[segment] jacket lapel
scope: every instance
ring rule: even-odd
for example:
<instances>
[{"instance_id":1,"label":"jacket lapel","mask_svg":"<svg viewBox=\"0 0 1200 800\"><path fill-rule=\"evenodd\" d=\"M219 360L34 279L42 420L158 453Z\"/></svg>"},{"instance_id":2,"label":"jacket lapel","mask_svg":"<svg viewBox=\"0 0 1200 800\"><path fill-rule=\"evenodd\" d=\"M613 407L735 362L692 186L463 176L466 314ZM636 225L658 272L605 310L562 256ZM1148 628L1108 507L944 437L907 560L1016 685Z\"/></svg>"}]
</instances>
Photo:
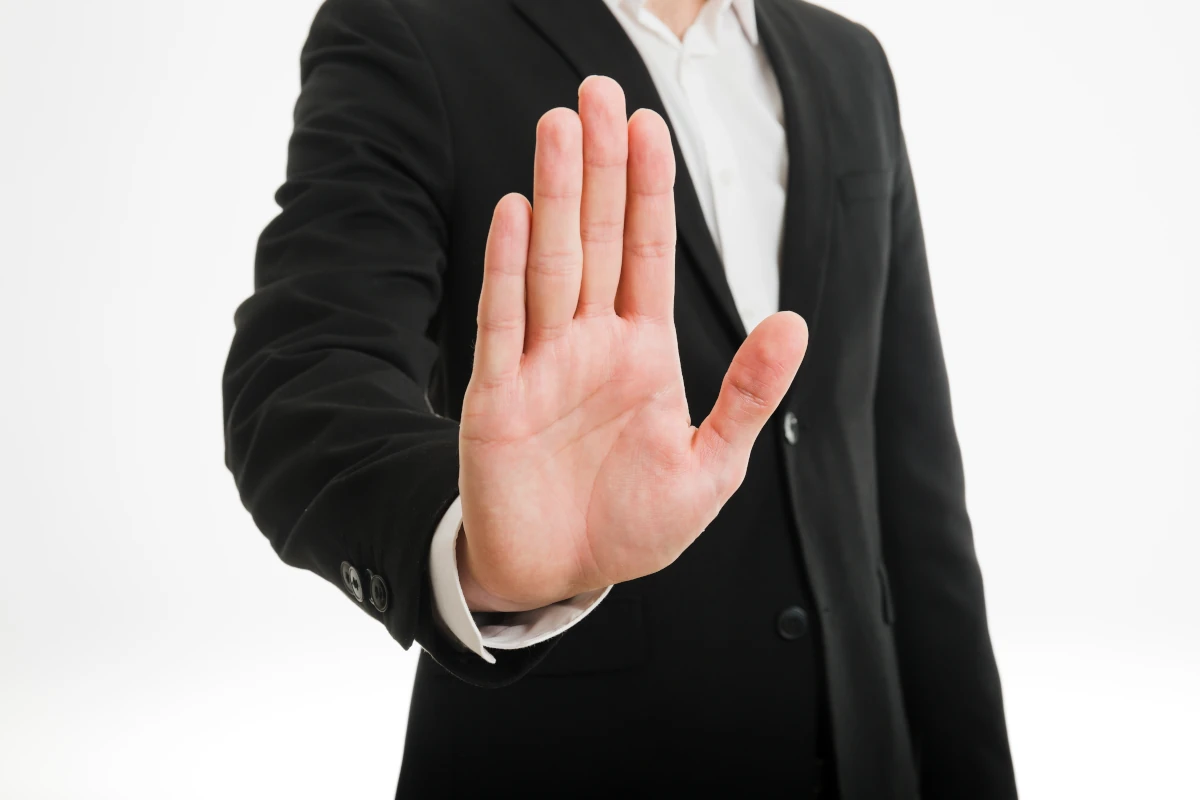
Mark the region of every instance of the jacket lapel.
<instances>
[{"instance_id":1,"label":"jacket lapel","mask_svg":"<svg viewBox=\"0 0 1200 800\"><path fill-rule=\"evenodd\" d=\"M722 261L707 227L694 185L679 147L678 138L651 77L638 51L602 0L513 0L516 9L564 56L581 78L591 74L603 74L616 80L625 91L628 112L647 107L662 116L671 130L677 168L675 188L677 231L681 246L686 249L722 314L722 323L737 343L746 335L724 272Z\"/></svg>"},{"instance_id":2,"label":"jacket lapel","mask_svg":"<svg viewBox=\"0 0 1200 800\"><path fill-rule=\"evenodd\" d=\"M780 309L795 311L807 321L811 341L816 341L820 304L829 256L835 184L830 162L828 125L831 113L824 92L825 84L803 26L786 6L789 0L756 0L756 14L761 42L775 73L783 101L789 162L786 192L784 229L780 260ZM811 359L806 359L789 394L793 402L810 382L804 377Z\"/></svg>"}]
</instances>

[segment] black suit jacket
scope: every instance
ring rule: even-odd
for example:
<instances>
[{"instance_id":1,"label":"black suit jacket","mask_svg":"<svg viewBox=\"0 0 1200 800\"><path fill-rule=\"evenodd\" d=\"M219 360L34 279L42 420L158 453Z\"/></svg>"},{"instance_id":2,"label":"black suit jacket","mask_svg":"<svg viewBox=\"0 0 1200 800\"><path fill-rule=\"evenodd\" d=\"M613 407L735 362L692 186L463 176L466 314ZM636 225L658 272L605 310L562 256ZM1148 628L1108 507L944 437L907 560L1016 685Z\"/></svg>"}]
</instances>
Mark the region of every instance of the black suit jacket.
<instances>
[{"instance_id":1,"label":"black suit jacket","mask_svg":"<svg viewBox=\"0 0 1200 800\"><path fill-rule=\"evenodd\" d=\"M818 709L825 708L843 798L998 798L1015 796L999 683L991 648L914 188L889 67L877 40L863 27L798 0L757 0L761 38L783 93L790 167L780 268L781 305L808 320L812 342L792 389L755 446L744 485L692 548L659 574L618 586L593 615L556 641L498 655L494 666L463 650L439 628L432 612L426 561L435 524L458 490L457 423L470 371L485 240L494 203L509 190L531 194L535 123L551 106L575 106L582 76L606 73L624 86L630 111L645 106L667 116L639 55L601 0L329 0L318 14L302 56L302 80L280 213L260 237L254 295L239 308L224 386L228 461L246 505L282 559L342 586L342 562L385 580L386 610L359 602L403 646L422 644L400 789L414 796L502 789L509 774L532 776L518 786L571 796L635 779L678 786L736 776L748 793L807 782ZM676 325L689 407L697 423L711 410L729 362L745 333L678 148ZM797 641L776 630L779 611L797 605L807 612L808 632Z\"/></svg>"}]
</instances>

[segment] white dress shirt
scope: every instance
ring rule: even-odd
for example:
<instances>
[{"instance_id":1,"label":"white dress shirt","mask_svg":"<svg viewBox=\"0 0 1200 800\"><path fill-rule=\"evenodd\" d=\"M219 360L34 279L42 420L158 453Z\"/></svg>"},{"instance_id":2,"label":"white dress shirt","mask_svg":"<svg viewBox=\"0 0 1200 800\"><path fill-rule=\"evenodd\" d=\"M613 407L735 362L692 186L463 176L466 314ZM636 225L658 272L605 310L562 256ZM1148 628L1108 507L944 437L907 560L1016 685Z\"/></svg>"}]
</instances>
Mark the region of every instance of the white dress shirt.
<instances>
[{"instance_id":1,"label":"white dress shirt","mask_svg":"<svg viewBox=\"0 0 1200 800\"><path fill-rule=\"evenodd\" d=\"M669 117L711 233L721 255L730 289L747 332L778 309L779 265L788 159L781 97L776 79L759 41L753 0L709 0L681 40L645 6L645 0L604 0L644 60ZM467 605L459 581L455 546L462 518L460 499L456 499L438 524L431 547L430 570L435 612L466 647L492 664L496 662L487 649L519 649L546 640L574 626L606 596L611 587L581 595L547 607L508 616L505 624L478 627Z\"/></svg>"}]
</instances>

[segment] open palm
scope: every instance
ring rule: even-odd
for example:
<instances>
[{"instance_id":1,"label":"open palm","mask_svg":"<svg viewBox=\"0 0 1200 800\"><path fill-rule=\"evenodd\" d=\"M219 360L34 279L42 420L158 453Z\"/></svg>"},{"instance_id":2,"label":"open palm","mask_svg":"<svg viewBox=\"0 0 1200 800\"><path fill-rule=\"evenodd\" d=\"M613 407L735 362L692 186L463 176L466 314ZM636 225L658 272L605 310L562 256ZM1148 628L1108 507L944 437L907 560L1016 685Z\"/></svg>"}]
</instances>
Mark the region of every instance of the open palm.
<instances>
[{"instance_id":1,"label":"open palm","mask_svg":"<svg viewBox=\"0 0 1200 800\"><path fill-rule=\"evenodd\" d=\"M650 574L670 564L702 532L741 483L754 440L786 392L804 354L808 333L802 319L787 311L770 316L757 327L735 355L714 410L699 428L692 426L684 393L673 314L675 254L674 159L667 125L656 113L641 109L626 121L623 92L610 78L591 77L580 86L579 113L560 107L544 114L537 128L533 206L520 194L505 195L496 206L486 250L474 367L461 415L460 446L463 535L459 541L459 570L468 603L475 610L513 611L539 607L579 593Z\"/></svg>"}]
</instances>

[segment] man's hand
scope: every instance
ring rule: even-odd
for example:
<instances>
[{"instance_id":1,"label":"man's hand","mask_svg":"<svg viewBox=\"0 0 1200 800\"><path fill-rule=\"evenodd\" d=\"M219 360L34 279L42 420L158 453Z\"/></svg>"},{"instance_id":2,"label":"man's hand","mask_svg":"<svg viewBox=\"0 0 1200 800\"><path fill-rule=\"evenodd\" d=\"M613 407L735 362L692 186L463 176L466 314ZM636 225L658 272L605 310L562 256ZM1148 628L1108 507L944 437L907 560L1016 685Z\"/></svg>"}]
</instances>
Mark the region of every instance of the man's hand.
<instances>
[{"instance_id":1,"label":"man's hand","mask_svg":"<svg viewBox=\"0 0 1200 800\"><path fill-rule=\"evenodd\" d=\"M547 112L538 123L532 208L521 194L506 195L496 205L486 250L473 374L465 396L460 433L460 487L464 527L458 543L459 572L468 604L474 610L516 611L540 607L577 594L653 573L672 563L710 523L743 480L753 442L793 380L807 346L807 326L799 316L785 311L764 319L737 351L713 411L698 429L692 426L685 398L673 312L676 227L673 192L675 165L668 127L655 112L640 109L627 122L623 92L611 78L591 77L580 86L579 113L562 107Z\"/></svg>"}]
</instances>

